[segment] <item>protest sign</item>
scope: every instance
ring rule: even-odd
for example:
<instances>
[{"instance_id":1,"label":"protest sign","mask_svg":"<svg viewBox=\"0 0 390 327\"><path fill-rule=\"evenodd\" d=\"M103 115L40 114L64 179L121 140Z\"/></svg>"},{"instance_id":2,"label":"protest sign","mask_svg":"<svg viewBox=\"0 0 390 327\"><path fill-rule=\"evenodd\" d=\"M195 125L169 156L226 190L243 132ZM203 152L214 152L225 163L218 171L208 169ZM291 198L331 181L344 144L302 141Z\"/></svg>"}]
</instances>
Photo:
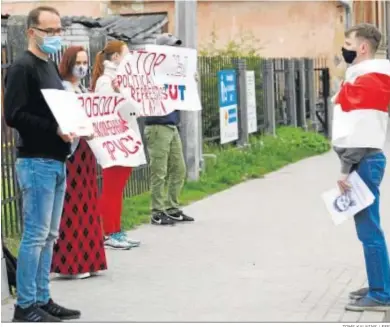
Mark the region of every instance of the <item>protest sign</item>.
<instances>
[{"instance_id":1,"label":"protest sign","mask_svg":"<svg viewBox=\"0 0 390 327\"><path fill-rule=\"evenodd\" d=\"M145 155L141 137L139 131L136 112L125 98L119 94L113 93L104 93L92 94L79 94L78 98L85 113L92 125L94 133L94 138L88 142L90 147L102 168L117 166L135 167L146 163Z\"/></svg>"},{"instance_id":2,"label":"protest sign","mask_svg":"<svg viewBox=\"0 0 390 327\"><path fill-rule=\"evenodd\" d=\"M181 110L196 111L201 110L201 105L199 97L197 83L195 79L197 60L197 52L193 49L153 45L147 46L143 49L133 50L127 55L118 68L118 78L121 94L132 103L133 106L139 111L141 116L163 116L168 114L175 110Z\"/></svg>"},{"instance_id":3,"label":"protest sign","mask_svg":"<svg viewBox=\"0 0 390 327\"><path fill-rule=\"evenodd\" d=\"M62 90L52 89L42 89L41 91L48 105L62 132L62 133L67 134L73 133L79 136L87 136L93 133L92 125L82 109L75 93Z\"/></svg>"}]
</instances>

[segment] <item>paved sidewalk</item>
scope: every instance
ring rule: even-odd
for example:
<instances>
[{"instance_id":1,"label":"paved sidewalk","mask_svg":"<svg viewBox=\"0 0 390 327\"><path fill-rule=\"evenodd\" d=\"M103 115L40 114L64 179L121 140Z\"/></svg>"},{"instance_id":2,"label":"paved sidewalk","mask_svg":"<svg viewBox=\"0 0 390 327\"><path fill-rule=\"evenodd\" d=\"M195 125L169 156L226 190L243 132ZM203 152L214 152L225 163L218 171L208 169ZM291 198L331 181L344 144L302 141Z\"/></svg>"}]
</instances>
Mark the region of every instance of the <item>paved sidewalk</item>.
<instances>
[{"instance_id":1,"label":"paved sidewalk","mask_svg":"<svg viewBox=\"0 0 390 327\"><path fill-rule=\"evenodd\" d=\"M144 243L140 248L125 252L108 250L109 269L105 274L87 280L69 281L54 280L51 285L54 298L64 305L82 310L82 321L106 322L159 321L276 321L291 322L310 321L314 322L357 321L381 322L384 317L383 313L360 313L344 312L348 292L362 286L365 282L362 248L356 237L353 222L349 221L338 227L333 226L319 195L334 185L339 172L338 160L332 152L321 156L308 159L287 167L264 178L247 182L188 206L185 211L197 218L197 223L170 227L143 226L129 233L132 238L139 238ZM390 201L382 201L384 229L390 235ZM390 198L390 175L388 172L383 184L382 200ZM2 321L10 321L13 308L12 303L2 306ZM386 152L390 156L390 144Z\"/></svg>"}]
</instances>

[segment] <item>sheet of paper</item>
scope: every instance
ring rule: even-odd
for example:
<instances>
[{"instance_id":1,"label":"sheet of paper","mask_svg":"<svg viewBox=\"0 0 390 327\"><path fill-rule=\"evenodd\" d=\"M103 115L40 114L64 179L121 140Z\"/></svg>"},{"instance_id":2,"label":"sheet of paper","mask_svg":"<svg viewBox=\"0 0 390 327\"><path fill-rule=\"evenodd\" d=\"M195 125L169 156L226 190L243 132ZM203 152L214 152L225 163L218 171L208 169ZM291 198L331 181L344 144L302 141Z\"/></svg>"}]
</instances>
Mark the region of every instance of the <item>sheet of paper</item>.
<instances>
[{"instance_id":1,"label":"sheet of paper","mask_svg":"<svg viewBox=\"0 0 390 327\"><path fill-rule=\"evenodd\" d=\"M65 134L70 133L74 133L78 136L88 136L94 133L91 121L90 123L84 109L81 105L76 93L62 90L50 89L42 89L41 91L61 130Z\"/></svg>"},{"instance_id":2,"label":"sheet of paper","mask_svg":"<svg viewBox=\"0 0 390 327\"><path fill-rule=\"evenodd\" d=\"M345 194L341 194L338 188L335 188L323 193L322 198L334 224L338 225L351 218L361 211L369 206L374 202L375 198L373 194L364 182L356 172L354 172L349 175L348 181L351 186L351 190Z\"/></svg>"}]
</instances>

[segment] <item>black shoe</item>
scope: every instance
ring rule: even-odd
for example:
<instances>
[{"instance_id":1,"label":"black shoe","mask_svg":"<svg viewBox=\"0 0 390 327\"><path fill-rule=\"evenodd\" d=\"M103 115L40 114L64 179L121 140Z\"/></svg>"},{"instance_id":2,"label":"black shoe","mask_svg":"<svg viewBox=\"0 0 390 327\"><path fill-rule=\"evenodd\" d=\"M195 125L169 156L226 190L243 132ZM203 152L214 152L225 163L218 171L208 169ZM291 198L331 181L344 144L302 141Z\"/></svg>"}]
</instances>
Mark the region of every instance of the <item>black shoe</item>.
<instances>
[{"instance_id":1,"label":"black shoe","mask_svg":"<svg viewBox=\"0 0 390 327\"><path fill-rule=\"evenodd\" d=\"M195 221L195 219L191 217L184 214L182 210L171 211L171 214L169 210L168 211L167 216L171 219L176 221L185 222L191 222Z\"/></svg>"},{"instance_id":2,"label":"black shoe","mask_svg":"<svg viewBox=\"0 0 390 327\"><path fill-rule=\"evenodd\" d=\"M15 306L15 309L14 316L12 321L15 322L61 322L61 320L60 319L53 316L48 313L35 304L23 309L24 308L18 307L20 306Z\"/></svg>"},{"instance_id":3,"label":"black shoe","mask_svg":"<svg viewBox=\"0 0 390 327\"><path fill-rule=\"evenodd\" d=\"M161 225L171 225L171 226L175 225L175 223L168 215L163 212L157 212L152 214L151 221L152 224Z\"/></svg>"},{"instance_id":4,"label":"black shoe","mask_svg":"<svg viewBox=\"0 0 390 327\"><path fill-rule=\"evenodd\" d=\"M73 310L65 308L57 304L51 299L50 299L48 303L40 307L43 310L49 314L53 316L62 320L67 320L76 319L80 318L81 312L77 310Z\"/></svg>"}]
</instances>

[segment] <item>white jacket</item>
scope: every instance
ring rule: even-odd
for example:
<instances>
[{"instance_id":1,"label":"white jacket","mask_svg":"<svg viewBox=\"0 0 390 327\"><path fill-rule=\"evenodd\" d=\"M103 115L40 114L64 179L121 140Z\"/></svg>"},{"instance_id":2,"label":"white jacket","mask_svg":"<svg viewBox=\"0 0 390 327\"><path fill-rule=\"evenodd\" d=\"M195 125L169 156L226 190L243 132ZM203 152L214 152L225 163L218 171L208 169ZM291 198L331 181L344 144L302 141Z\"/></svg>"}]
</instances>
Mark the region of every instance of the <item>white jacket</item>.
<instances>
[{"instance_id":1,"label":"white jacket","mask_svg":"<svg viewBox=\"0 0 390 327\"><path fill-rule=\"evenodd\" d=\"M117 66L113 63L109 61L105 60L107 61L104 61L104 70L103 75L99 77L96 83L95 90L96 93L115 92L112 86L112 82L116 75Z\"/></svg>"}]
</instances>

